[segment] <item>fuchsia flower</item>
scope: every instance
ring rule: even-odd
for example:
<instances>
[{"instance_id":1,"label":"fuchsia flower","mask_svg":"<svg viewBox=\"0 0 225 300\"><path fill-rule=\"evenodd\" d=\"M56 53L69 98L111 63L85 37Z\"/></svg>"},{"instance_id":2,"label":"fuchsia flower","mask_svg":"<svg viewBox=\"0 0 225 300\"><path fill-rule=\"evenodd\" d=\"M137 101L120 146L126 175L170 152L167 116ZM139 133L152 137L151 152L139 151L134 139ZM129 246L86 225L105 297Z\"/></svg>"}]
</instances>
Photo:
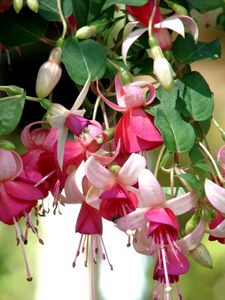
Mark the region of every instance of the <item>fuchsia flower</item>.
<instances>
[{"instance_id":1,"label":"fuchsia flower","mask_svg":"<svg viewBox=\"0 0 225 300\"><path fill-rule=\"evenodd\" d=\"M154 86L144 81L137 81L123 86L120 81L118 73L115 78L115 86L117 101L118 105L114 104L102 95L102 93L98 90L103 100L113 109L124 113L120 119L115 132L114 138L116 145L120 140L121 144L120 151L124 153L129 153L138 152L155 148L162 144L163 140L161 135L154 125L154 118L150 115L144 111L144 108L150 105L154 101L155 95L155 91ZM145 87L149 88L150 94L150 99L145 103L145 95L142 89Z\"/></svg>"},{"instance_id":2,"label":"fuchsia flower","mask_svg":"<svg viewBox=\"0 0 225 300\"><path fill-rule=\"evenodd\" d=\"M15 152L8 151L0 148L0 163L1 167L0 176L0 221L1 221L9 225L15 224L17 241L20 242L27 272L27 280L31 282L32 278L26 257L23 243L26 243L26 238L21 231L20 227L18 224L19 219L23 216L26 218L28 225L37 236L40 243L44 243L39 237L35 228L29 216L31 209L37 204L37 200L42 199L44 195L41 190L31 184L21 180L17 178L21 172L23 168L23 164L21 159L19 155Z\"/></svg>"},{"instance_id":3,"label":"fuchsia flower","mask_svg":"<svg viewBox=\"0 0 225 300\"><path fill-rule=\"evenodd\" d=\"M81 234L80 240L73 264L74 268L76 264L76 260L79 255L81 251L85 254L85 266L89 265L88 264L88 259L89 251L88 247L91 247L91 261L96 264L99 255L105 260L106 258L111 269L113 268L109 260L104 243L102 237L103 228L102 227L102 219L98 210L87 204L85 200L85 196L90 186L89 182L88 182L86 177L83 176L86 174L79 174L79 181L82 181L82 187L83 193L81 193L78 187L77 182L77 170L74 170L70 175L67 180L65 184L65 191L66 197L64 203L70 204L74 204L81 203L81 207L76 223L76 228L75 230ZM81 169L82 165L78 168Z\"/></svg>"},{"instance_id":4,"label":"fuchsia flower","mask_svg":"<svg viewBox=\"0 0 225 300\"><path fill-rule=\"evenodd\" d=\"M162 18L159 7L157 5L155 16L153 20L153 28L152 33L153 37L157 40L159 45L162 50L166 50L171 49L172 45L172 39L167 29L166 28L176 32L184 37L185 33L185 29L184 25L188 25L195 41L199 40L198 39L198 29L197 25L194 20L190 17L185 15L174 15L168 18L164 19ZM136 18L139 22L128 23L127 27L129 26L131 30L135 27L141 25L146 27L140 28L130 33L126 38L123 43L122 48L122 56L125 63L126 61L127 54L132 44L144 33L148 31L148 25L154 4L155 1L149 0L149 2L143 6L137 7L131 6L127 6L128 12Z\"/></svg>"},{"instance_id":5,"label":"fuchsia flower","mask_svg":"<svg viewBox=\"0 0 225 300\"><path fill-rule=\"evenodd\" d=\"M85 172L88 179L93 186L89 190L87 194L86 200L88 204L98 209L103 217L111 221L115 221L115 219L119 218L135 210L137 205L136 188L132 187L137 183L138 174L145 168L146 163L144 158L137 154L132 154L121 168L117 165L111 166L111 170L104 167L92 157L89 157L85 164Z\"/></svg>"},{"instance_id":6,"label":"fuchsia flower","mask_svg":"<svg viewBox=\"0 0 225 300\"><path fill-rule=\"evenodd\" d=\"M179 215L184 213L195 207L198 197L194 192L190 192L167 201L164 193L160 185L150 170L145 169L140 172L138 177L139 193L139 199L138 208L133 212L122 218L118 219L116 223L119 229L124 231L131 230L139 230L139 235L145 240L140 242L143 246L138 246L141 250L146 243L145 239L150 238L150 243L148 255L157 254L157 260L154 273L154 279L158 280L158 285L153 293L154 299L158 299L159 286L162 285L164 286L165 297L169 297L171 290L170 284L178 281L179 275L187 272L189 268L189 263L183 254L181 249L176 243L179 228L177 219L175 215ZM144 233L140 233L143 229Z\"/></svg>"}]
</instances>

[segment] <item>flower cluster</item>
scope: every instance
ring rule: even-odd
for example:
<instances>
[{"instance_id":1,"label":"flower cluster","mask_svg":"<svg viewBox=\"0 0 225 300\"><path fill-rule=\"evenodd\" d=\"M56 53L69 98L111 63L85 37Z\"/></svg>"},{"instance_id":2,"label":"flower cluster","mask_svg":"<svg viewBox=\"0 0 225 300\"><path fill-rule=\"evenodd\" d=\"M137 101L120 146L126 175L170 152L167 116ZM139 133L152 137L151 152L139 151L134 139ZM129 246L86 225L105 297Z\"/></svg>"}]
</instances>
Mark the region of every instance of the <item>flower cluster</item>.
<instances>
[{"instance_id":1,"label":"flower cluster","mask_svg":"<svg viewBox=\"0 0 225 300\"><path fill-rule=\"evenodd\" d=\"M152 296L154 300L167 299L183 299L177 284L181 275L189 271L188 257L192 256L198 263L206 267L211 267L211 258L206 248L201 242L204 234L209 234L209 240L225 244L225 191L223 186L225 182L225 149L223 145L218 152L217 159L213 158L206 140L207 126L202 124L212 120L213 104L213 96L207 84L199 73L190 71L189 64L172 53L183 39L190 42L194 51L200 49L198 42L198 26L185 8L170 1L164 1L169 13L165 13L160 5L162 1L150 0L142 6L116 6L115 10L119 16L116 25L122 20L123 26L115 31L115 27L110 25L111 20L82 25L82 19L71 16L65 21L59 4L58 8L63 27L63 34L51 51L48 61L41 66L37 75L36 88L37 98L26 96L24 90L14 86L4 86L0 89L9 95L10 101L20 101L29 100L39 102L47 111L42 121L33 122L25 127L21 134L21 140L25 151L20 155L11 148L11 144L3 141L0 146L0 220L6 224L15 226L17 243L21 245L27 273L27 280L32 280L24 246L27 242L29 229L37 236L39 242L43 244L37 229L39 215L45 217L52 209L46 210L45 200L50 193L53 199L52 206L54 214L64 205L80 204L80 211L77 217L75 231L80 234L80 240L73 263L73 268L81 252L85 253L85 266L89 267L103 258L113 270L103 239L103 218L113 223L116 230L122 230L128 238L128 245L132 244L136 252L155 258L153 278L157 283ZM67 72L77 84L82 86L79 94L71 109L67 109L63 104L45 98L50 95L62 76L61 60L65 65ZM109 69L101 71L101 66L93 69L89 48L94 52L103 51L94 39L99 34L107 51ZM134 57L144 46L148 47L145 54L152 67L148 74L137 73L138 63L127 54L134 52ZM90 104L91 113L86 115L85 102ZM73 36L65 37L68 23ZM20 10L17 1L13 1L17 14ZM74 55L77 69L74 73L72 51ZM25 218L26 228L22 228L20 218ZM214 121L223 137L225 131ZM137 51L139 38L145 41ZM36 217L36 225L32 220L32 211ZM190 33L186 36L185 29L189 29ZM114 35L111 40L107 39L110 34ZM88 39L84 42L79 42L79 39ZM104 35L105 27L109 32ZM178 35L175 41L174 32Z\"/></svg>"}]
</instances>

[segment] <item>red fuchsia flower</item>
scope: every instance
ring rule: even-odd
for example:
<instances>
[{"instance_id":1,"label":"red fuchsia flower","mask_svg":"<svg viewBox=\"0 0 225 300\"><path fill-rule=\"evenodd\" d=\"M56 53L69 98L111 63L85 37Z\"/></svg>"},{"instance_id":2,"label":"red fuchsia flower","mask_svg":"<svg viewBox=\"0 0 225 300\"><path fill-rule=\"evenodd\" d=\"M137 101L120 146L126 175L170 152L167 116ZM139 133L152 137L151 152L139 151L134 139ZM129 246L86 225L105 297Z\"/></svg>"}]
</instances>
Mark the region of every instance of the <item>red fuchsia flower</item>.
<instances>
[{"instance_id":1,"label":"red fuchsia flower","mask_svg":"<svg viewBox=\"0 0 225 300\"><path fill-rule=\"evenodd\" d=\"M120 81L118 73L115 79L115 84L116 96L118 105L114 104L102 95L102 93L98 90L103 100L113 109L124 113L120 119L115 132L114 138L116 145L120 140L121 144L120 152L125 153L129 153L138 152L155 148L161 145L163 142L162 136L156 128L154 124L154 118L150 115L144 111L144 108L150 105L154 101L155 95L155 91L154 86L144 81L137 81L123 86ZM146 103L145 99L145 95L142 89L145 87L149 88L150 94L150 98Z\"/></svg>"},{"instance_id":2,"label":"red fuchsia flower","mask_svg":"<svg viewBox=\"0 0 225 300\"><path fill-rule=\"evenodd\" d=\"M185 15L174 15L168 18L164 19L162 18L159 7L157 5L155 17L154 16L153 20L152 36L157 40L159 45L162 50L167 50L171 49L172 45L172 39L167 29L167 28L171 30L176 32L184 37L185 35L185 29L184 25L187 25L190 29L190 31L193 36L195 41L199 40L198 39L198 29L197 25L194 20L190 17ZM149 2L143 6L136 7L134 6L127 6L127 11L136 18L139 22L133 22L129 23L125 29L126 33L130 32L134 27L139 26L145 26L134 31L128 34L123 43L122 48L122 54L124 62L126 62L127 53L132 44L144 33L148 31L148 27L149 21L152 11L154 4L154 0L149 0Z\"/></svg>"},{"instance_id":3,"label":"red fuchsia flower","mask_svg":"<svg viewBox=\"0 0 225 300\"><path fill-rule=\"evenodd\" d=\"M206 196L209 201L212 205L217 210L217 214L216 219L212 220L209 225L210 230L208 231L210 235L210 239L213 240L217 239L218 241L223 243L225 236L225 218L220 214L225 214L225 189L208 179L206 179L205 184L205 190Z\"/></svg>"},{"instance_id":4,"label":"red fuchsia flower","mask_svg":"<svg viewBox=\"0 0 225 300\"><path fill-rule=\"evenodd\" d=\"M149 170L145 169L140 172L138 177L139 195L139 199L138 208L133 212L122 218L118 219L116 223L119 229L124 231L131 230L144 230L145 234L145 239L150 238L149 255L157 254L157 261L154 273L154 278L158 281L158 285L164 285L163 294L166 298L164 299L170 299L171 283L175 283L178 279L180 274L186 273L189 267L189 263L176 243L178 236L178 224L176 216L184 213L195 207L198 197L193 191L167 201L164 193L160 185L152 173ZM157 286L153 294L155 299L159 299L157 295L160 290L161 289Z\"/></svg>"},{"instance_id":5,"label":"red fuchsia flower","mask_svg":"<svg viewBox=\"0 0 225 300\"><path fill-rule=\"evenodd\" d=\"M135 210L137 205L136 188L133 187L137 182L138 175L142 169L144 169L146 164L145 159L141 156L137 154L132 154L121 168L117 165L111 165L111 170L104 167L92 157L89 157L85 164L85 172L88 179L92 185L87 194L86 200L88 204L98 209L101 215L108 220L113 221Z\"/></svg>"},{"instance_id":6,"label":"red fuchsia flower","mask_svg":"<svg viewBox=\"0 0 225 300\"><path fill-rule=\"evenodd\" d=\"M76 204L81 203L81 208L77 219L76 226L75 230L81 234L80 240L73 264L73 267L75 267L77 258L82 250L85 255L85 266L88 266L88 255L92 255L90 261L96 264L99 256L101 256L104 261L106 258L112 270L112 266L109 260L104 243L102 237L103 230L102 223L102 219L98 210L87 204L85 200L87 192L90 186L89 182L85 176L83 168L83 163L78 168L78 170L74 170L67 179L65 185L65 191L66 197L62 203L69 204ZM82 188L82 194L78 187L77 181L81 182ZM89 252L89 247L91 247L91 251Z\"/></svg>"},{"instance_id":7,"label":"red fuchsia flower","mask_svg":"<svg viewBox=\"0 0 225 300\"><path fill-rule=\"evenodd\" d=\"M38 237L36 229L35 229L29 216L31 209L36 205L38 200L43 198L43 194L40 189L36 188L31 184L20 180L18 177L21 172L23 168L23 164L21 158L17 153L1 149L0 148L0 163L1 167L0 176L0 220L6 224L10 225L14 224L16 229L17 242L20 242L27 271L27 280L32 280L32 278L27 261L24 249L25 238L18 224L19 219L24 216L29 224L32 230L37 236L40 242L43 243L43 241Z\"/></svg>"}]
</instances>

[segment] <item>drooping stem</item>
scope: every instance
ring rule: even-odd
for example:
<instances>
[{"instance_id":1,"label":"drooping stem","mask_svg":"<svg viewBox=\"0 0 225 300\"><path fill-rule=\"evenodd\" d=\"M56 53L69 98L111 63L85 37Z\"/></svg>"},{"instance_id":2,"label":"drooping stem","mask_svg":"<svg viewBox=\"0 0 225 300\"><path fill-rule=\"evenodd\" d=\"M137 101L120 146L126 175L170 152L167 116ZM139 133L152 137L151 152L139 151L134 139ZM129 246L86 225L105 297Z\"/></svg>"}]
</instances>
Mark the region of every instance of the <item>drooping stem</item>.
<instances>
[{"instance_id":1,"label":"drooping stem","mask_svg":"<svg viewBox=\"0 0 225 300\"><path fill-rule=\"evenodd\" d=\"M152 32L153 20L155 16L156 10L158 4L158 0L154 0L154 4L151 15L149 20L148 31L150 37L152 36Z\"/></svg>"},{"instance_id":2,"label":"drooping stem","mask_svg":"<svg viewBox=\"0 0 225 300\"><path fill-rule=\"evenodd\" d=\"M62 23L63 29L62 36L61 36L64 40L67 30L67 24L63 14L61 2L61 0L57 0L57 6L59 15Z\"/></svg>"},{"instance_id":3,"label":"drooping stem","mask_svg":"<svg viewBox=\"0 0 225 300\"><path fill-rule=\"evenodd\" d=\"M208 150L201 141L200 143L199 141L199 144L202 149L207 156L211 162L218 177L220 181L220 182L224 184L225 182L225 181L220 172L216 162L215 161L211 154Z\"/></svg>"},{"instance_id":4,"label":"drooping stem","mask_svg":"<svg viewBox=\"0 0 225 300\"><path fill-rule=\"evenodd\" d=\"M166 149L165 145L163 145L160 151L156 164L155 170L154 172L154 176L157 178L159 170L161 160Z\"/></svg>"},{"instance_id":5,"label":"drooping stem","mask_svg":"<svg viewBox=\"0 0 225 300\"><path fill-rule=\"evenodd\" d=\"M105 125L105 128L108 129L109 127L108 119L107 114L105 109L105 105L104 102L100 102L100 104L102 111L104 121Z\"/></svg>"},{"instance_id":6,"label":"drooping stem","mask_svg":"<svg viewBox=\"0 0 225 300\"><path fill-rule=\"evenodd\" d=\"M216 118L212 118L212 120L214 124L220 132L222 135L223 136L225 137L225 132L215 119Z\"/></svg>"},{"instance_id":7,"label":"drooping stem","mask_svg":"<svg viewBox=\"0 0 225 300\"><path fill-rule=\"evenodd\" d=\"M99 96L98 96L95 103L93 113L92 120L95 121L96 120L97 112L101 99Z\"/></svg>"}]
</instances>

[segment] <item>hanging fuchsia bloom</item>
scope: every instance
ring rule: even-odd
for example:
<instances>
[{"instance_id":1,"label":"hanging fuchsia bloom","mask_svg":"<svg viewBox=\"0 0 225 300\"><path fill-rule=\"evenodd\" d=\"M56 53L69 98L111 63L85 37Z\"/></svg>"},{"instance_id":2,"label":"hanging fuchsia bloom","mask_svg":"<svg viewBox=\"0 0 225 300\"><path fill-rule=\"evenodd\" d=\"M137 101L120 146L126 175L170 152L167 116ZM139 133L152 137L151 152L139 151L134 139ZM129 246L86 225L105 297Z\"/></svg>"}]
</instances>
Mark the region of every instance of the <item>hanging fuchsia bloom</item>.
<instances>
[{"instance_id":1,"label":"hanging fuchsia bloom","mask_svg":"<svg viewBox=\"0 0 225 300\"><path fill-rule=\"evenodd\" d=\"M155 17L154 16L153 20L152 36L156 39L159 45L162 50L167 50L171 49L172 45L172 39L167 29L169 29L176 32L184 37L185 35L185 29L184 25L189 26L191 34L193 35L195 41L199 40L198 39L198 29L197 25L194 20L190 17L185 15L174 15L168 18L163 19L158 6L157 5ZM122 48L122 54L124 62L126 62L127 53L132 44L143 34L148 31L148 27L149 21L152 11L154 4L154 0L149 0L149 2L143 6L138 7L132 6L127 6L127 11L136 18L140 22L131 22L127 24L126 31L131 31L134 27L139 26L145 26L144 28L140 28L130 33L126 38L123 43Z\"/></svg>"},{"instance_id":2,"label":"hanging fuchsia bloom","mask_svg":"<svg viewBox=\"0 0 225 300\"><path fill-rule=\"evenodd\" d=\"M87 203L95 208L99 209L101 216L111 221L113 221L135 210L137 205L136 188L133 187L137 182L138 175L142 169L144 169L146 164L145 159L141 156L137 154L132 154L126 162L121 168L117 165L113 165L110 170L104 167L91 156L85 163L86 175L88 179L93 186L89 189L86 199Z\"/></svg>"},{"instance_id":3,"label":"hanging fuchsia bloom","mask_svg":"<svg viewBox=\"0 0 225 300\"><path fill-rule=\"evenodd\" d=\"M33 207L37 204L37 200L42 199L44 195L41 190L35 187L31 184L17 178L21 172L23 168L23 164L21 158L17 153L1 149L0 150L0 163L1 167L0 174L0 221L10 225L14 224L16 229L16 234L17 240L20 244L23 252L23 255L27 272L27 280L31 282L32 278L25 254L23 242L24 244L26 241L26 236L24 236L18 224L19 219L23 216L25 217L29 226L32 230L37 236L40 243L44 242L38 237L37 231L32 222L29 216L29 213Z\"/></svg>"},{"instance_id":4,"label":"hanging fuchsia bloom","mask_svg":"<svg viewBox=\"0 0 225 300\"><path fill-rule=\"evenodd\" d=\"M124 113L120 119L115 132L114 138L116 145L120 140L121 144L120 152L125 153L131 153L138 152L155 148L162 144L163 140L161 135L154 125L154 118L150 115L144 111L144 108L150 105L154 101L155 95L155 91L154 86L144 81L137 81L127 85L122 85L119 78L119 73L115 78L115 85L117 101L118 105L113 103L103 96L101 92L98 90L102 98L111 108ZM145 103L145 95L142 89L145 87L149 88L150 94L150 99Z\"/></svg>"},{"instance_id":5,"label":"hanging fuchsia bloom","mask_svg":"<svg viewBox=\"0 0 225 300\"><path fill-rule=\"evenodd\" d=\"M82 203L81 208L77 219L76 226L75 230L81 234L80 240L73 264L73 267L75 267L77 258L82 250L85 255L85 266L88 266L89 247L91 247L91 251L90 253L91 257L91 261L96 264L99 256L101 256L103 260L107 259L108 262L111 269L113 268L109 260L104 243L102 237L103 228L102 227L102 219L98 210L95 208L87 204L85 200L86 193L89 189L90 185L85 176L85 174L77 174L77 170L74 170L67 179L65 185L65 191L66 197L63 202L66 204L73 204ZM82 182L82 187L83 193L81 193L77 185L77 176L79 176L79 181ZM82 164L78 169L82 169Z\"/></svg>"},{"instance_id":6,"label":"hanging fuchsia bloom","mask_svg":"<svg viewBox=\"0 0 225 300\"><path fill-rule=\"evenodd\" d=\"M180 274L186 273L189 268L189 263L176 243L178 236L178 222L176 216L184 213L195 207L198 197L194 192L190 192L175 198L167 201L164 193L160 185L152 173L149 170L145 169L140 172L138 177L139 193L140 194L138 206L139 208L135 211L122 218L118 219L116 223L119 229L124 231L131 230L144 230L145 234L144 239L150 238L149 255L157 254L157 261L154 273L154 279L158 280L158 285L153 293L154 299L158 299L158 292L162 289L158 287L163 284L163 295L168 298L171 291L170 285L178 280ZM145 240L143 243L146 244Z\"/></svg>"}]
</instances>

